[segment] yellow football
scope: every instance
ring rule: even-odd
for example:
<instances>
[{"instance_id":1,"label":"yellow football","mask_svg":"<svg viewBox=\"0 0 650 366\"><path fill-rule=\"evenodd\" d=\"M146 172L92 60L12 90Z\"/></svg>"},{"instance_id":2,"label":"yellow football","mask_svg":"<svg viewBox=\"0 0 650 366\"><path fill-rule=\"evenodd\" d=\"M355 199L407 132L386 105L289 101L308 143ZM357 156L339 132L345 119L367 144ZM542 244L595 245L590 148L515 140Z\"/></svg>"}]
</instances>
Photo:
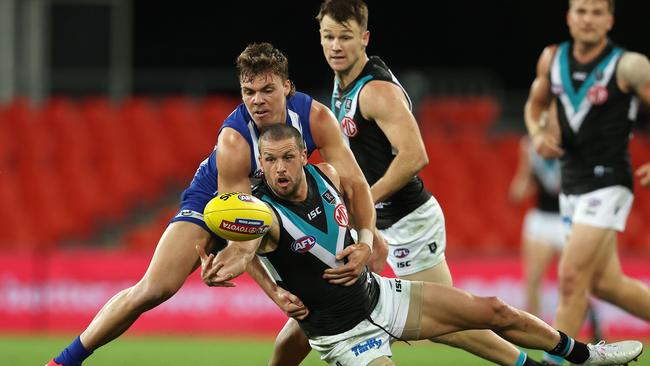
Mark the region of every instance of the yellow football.
<instances>
[{"instance_id":1,"label":"yellow football","mask_svg":"<svg viewBox=\"0 0 650 366\"><path fill-rule=\"evenodd\" d=\"M242 241L251 240L262 236L270 229L272 222L272 216L271 209L261 200L249 194L238 192L231 192L221 194L209 201L204 210L204 220L207 226L217 235L227 240L238 241Z\"/></svg>"}]
</instances>

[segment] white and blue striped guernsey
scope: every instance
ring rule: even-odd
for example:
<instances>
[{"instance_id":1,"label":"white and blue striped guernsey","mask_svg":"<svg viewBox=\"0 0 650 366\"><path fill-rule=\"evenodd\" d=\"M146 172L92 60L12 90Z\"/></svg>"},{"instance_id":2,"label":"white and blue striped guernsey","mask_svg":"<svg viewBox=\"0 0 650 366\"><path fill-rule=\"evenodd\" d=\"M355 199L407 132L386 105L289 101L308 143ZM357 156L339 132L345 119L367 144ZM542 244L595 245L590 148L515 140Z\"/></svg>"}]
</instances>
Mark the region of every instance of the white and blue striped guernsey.
<instances>
[{"instance_id":1,"label":"white and blue striped guernsey","mask_svg":"<svg viewBox=\"0 0 650 366\"><path fill-rule=\"evenodd\" d=\"M217 179L218 173L216 163L216 154L219 147L216 145L209 157L200 164L189 187L182 193L180 209L176 216L170 222L187 221L195 223L210 232L203 219L203 211L207 203L218 194ZM258 139L260 132L244 104L242 103L227 117L220 129L219 134L225 128L231 128L237 131L247 142L249 146L251 165L249 176L253 181L261 176L261 169L259 162ZM286 102L287 114L286 123L291 125L300 131L303 137L308 154L312 153L316 148L310 129L310 114L313 98L307 94L296 92L293 96L287 97Z\"/></svg>"}]
</instances>

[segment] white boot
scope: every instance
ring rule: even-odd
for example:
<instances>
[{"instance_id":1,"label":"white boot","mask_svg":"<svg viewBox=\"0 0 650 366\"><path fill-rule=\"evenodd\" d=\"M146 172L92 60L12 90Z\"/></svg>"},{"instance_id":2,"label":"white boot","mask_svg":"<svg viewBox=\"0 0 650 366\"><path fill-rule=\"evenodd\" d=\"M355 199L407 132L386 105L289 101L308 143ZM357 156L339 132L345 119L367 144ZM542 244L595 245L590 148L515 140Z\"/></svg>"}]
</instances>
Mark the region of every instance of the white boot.
<instances>
[{"instance_id":1,"label":"white boot","mask_svg":"<svg viewBox=\"0 0 650 366\"><path fill-rule=\"evenodd\" d=\"M638 341L624 341L607 344L605 341L601 341L595 345L589 344L587 345L589 352L589 357L582 365L604 366L605 365L626 365L630 362L637 359L643 350L643 344Z\"/></svg>"}]
</instances>

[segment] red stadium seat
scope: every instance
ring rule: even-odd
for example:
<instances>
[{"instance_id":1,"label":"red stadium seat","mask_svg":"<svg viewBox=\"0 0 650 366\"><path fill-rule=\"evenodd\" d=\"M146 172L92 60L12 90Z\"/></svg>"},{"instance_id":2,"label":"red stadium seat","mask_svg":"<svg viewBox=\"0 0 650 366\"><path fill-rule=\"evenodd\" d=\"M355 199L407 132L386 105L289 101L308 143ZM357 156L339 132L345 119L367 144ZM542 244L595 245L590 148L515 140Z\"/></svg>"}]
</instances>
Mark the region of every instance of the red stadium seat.
<instances>
[{"instance_id":1,"label":"red stadium seat","mask_svg":"<svg viewBox=\"0 0 650 366\"><path fill-rule=\"evenodd\" d=\"M498 119L500 112L500 104L495 98L488 96L452 97L448 96L444 97L427 97L420 102L416 115L423 131L428 132L432 129L437 131L441 130L456 131L485 131Z\"/></svg>"}]
</instances>

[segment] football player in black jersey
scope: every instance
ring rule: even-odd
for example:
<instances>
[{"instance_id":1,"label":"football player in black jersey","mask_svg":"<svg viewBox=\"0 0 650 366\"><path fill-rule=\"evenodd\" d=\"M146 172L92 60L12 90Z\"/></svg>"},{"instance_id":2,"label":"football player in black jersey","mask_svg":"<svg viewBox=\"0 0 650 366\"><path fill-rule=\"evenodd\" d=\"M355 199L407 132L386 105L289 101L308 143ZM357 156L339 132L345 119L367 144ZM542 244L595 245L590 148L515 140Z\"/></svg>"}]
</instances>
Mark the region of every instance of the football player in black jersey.
<instances>
[{"instance_id":1,"label":"football player in black jersey","mask_svg":"<svg viewBox=\"0 0 650 366\"><path fill-rule=\"evenodd\" d=\"M621 49L607 37L614 24L614 0L570 0L566 20L572 38L567 42L546 47L539 58L536 78L532 84L525 108L525 120L532 143L539 154L547 158L559 157L561 164L562 188L560 198L560 209L564 220L571 223L569 238L560 260L559 273L559 304L555 318L555 326L572 337L577 335L584 321L590 293L643 319L650 320L650 290L644 283L623 274L617 251L617 232L623 231L633 200L633 173L628 150L628 144L632 124L636 117L639 102L650 105L650 63L645 55ZM635 170L643 186L650 187L650 162ZM551 117L545 125L539 118L549 107L554 99L557 106L557 119ZM549 357L545 357L550 364L556 361Z\"/></svg>"},{"instance_id":2,"label":"football player in black jersey","mask_svg":"<svg viewBox=\"0 0 650 366\"><path fill-rule=\"evenodd\" d=\"M331 108L339 122L343 136L349 145L370 186L377 214L377 229L389 245L388 261L397 276L404 279L432 282L452 286L452 280L445 258L446 239L445 220L441 207L424 185L418 174L429 161L418 125L411 110L411 101L405 90L381 58L365 53L370 37L368 29L368 9L364 1L330 0L322 3L317 19L320 26L320 39L326 61L335 74ZM434 341L464 349L498 364L511 366L523 359L521 351L489 330L482 330L447 334ZM276 346L271 365L296 365L305 357L309 348L305 337L301 337L295 322L290 320L276 340ZM532 359L526 359L527 365L535 364Z\"/></svg>"},{"instance_id":3,"label":"football player in black jersey","mask_svg":"<svg viewBox=\"0 0 650 366\"><path fill-rule=\"evenodd\" d=\"M329 365L392 366L390 343L395 340L421 340L469 329L491 329L502 337L522 347L546 350L575 364L594 365L624 364L638 357L644 347L640 341L626 341L609 344L585 345L554 329L533 315L509 306L496 297L480 297L450 286L426 282L383 277L365 270L347 287L335 284L321 274L343 265L343 258L356 251L370 255L371 245L365 242L353 242L341 187L341 178L334 167L326 163L315 166L307 163L307 154L300 132L290 125L276 124L266 129L259 138L259 158L265 179L252 193L268 204L274 216L270 230L262 237L244 242L232 242L218 256L206 255L201 246L197 246L201 260L201 276L206 285L217 286L243 273L257 253L278 285L301 298L310 311L298 324L308 337L310 344ZM527 356L522 352L515 365L526 365Z\"/></svg>"}]
</instances>

